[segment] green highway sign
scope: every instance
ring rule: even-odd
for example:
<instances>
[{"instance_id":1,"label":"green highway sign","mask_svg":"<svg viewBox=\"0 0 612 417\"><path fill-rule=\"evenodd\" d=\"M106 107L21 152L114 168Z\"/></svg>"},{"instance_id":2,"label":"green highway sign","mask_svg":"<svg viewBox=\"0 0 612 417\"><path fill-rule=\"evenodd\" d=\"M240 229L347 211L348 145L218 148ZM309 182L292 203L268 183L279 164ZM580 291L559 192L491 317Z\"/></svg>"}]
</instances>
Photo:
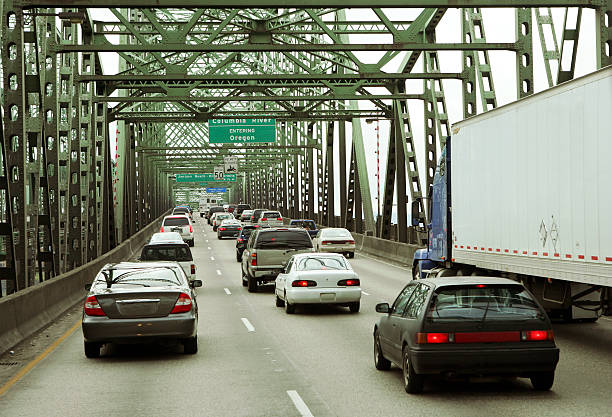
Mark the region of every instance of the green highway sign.
<instances>
[{"instance_id":1,"label":"green highway sign","mask_svg":"<svg viewBox=\"0 0 612 417\"><path fill-rule=\"evenodd\" d=\"M269 118L236 118L232 119L209 119L209 143L268 143L276 141L276 126L275 119Z\"/></svg>"},{"instance_id":2,"label":"green highway sign","mask_svg":"<svg viewBox=\"0 0 612 417\"><path fill-rule=\"evenodd\" d=\"M235 182L237 175L235 174L225 174L222 180L215 180L214 173L205 173L203 174L176 174L176 181L180 183L189 182L217 182L215 183L222 182Z\"/></svg>"}]
</instances>

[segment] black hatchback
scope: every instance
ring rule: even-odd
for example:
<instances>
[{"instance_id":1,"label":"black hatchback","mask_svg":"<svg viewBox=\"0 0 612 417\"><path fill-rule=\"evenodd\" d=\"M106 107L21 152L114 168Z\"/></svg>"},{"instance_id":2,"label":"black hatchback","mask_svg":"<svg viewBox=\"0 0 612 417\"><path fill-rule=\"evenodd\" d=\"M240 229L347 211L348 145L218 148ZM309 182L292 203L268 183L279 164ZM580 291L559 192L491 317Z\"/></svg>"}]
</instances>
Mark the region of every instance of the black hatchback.
<instances>
[{"instance_id":1,"label":"black hatchback","mask_svg":"<svg viewBox=\"0 0 612 417\"><path fill-rule=\"evenodd\" d=\"M559 358L559 351L555 344L550 320L541 306L522 284L505 278L471 276L467 277L447 277L412 281L404 288L391 307L387 302L376 305L376 311L385 314L374 327L374 362L377 369L388 370L393 362L403 369L405 391L412 393L422 392L425 375L461 376L482 375L529 377L536 390L549 390L553 385L555 369Z\"/></svg>"},{"instance_id":2,"label":"black hatchback","mask_svg":"<svg viewBox=\"0 0 612 417\"><path fill-rule=\"evenodd\" d=\"M242 259L242 255L246 247L246 245L253 230L259 229L259 225L244 225L236 241L236 261L241 263Z\"/></svg>"}]
</instances>

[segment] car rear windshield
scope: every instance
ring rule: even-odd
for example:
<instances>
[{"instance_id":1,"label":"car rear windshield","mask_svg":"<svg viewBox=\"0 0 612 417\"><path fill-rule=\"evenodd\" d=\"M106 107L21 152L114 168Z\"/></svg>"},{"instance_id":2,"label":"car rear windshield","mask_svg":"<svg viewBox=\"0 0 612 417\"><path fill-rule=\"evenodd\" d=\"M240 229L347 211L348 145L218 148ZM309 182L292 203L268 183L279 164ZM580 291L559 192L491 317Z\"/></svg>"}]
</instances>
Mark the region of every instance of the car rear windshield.
<instances>
[{"instance_id":1,"label":"car rear windshield","mask_svg":"<svg viewBox=\"0 0 612 417\"><path fill-rule=\"evenodd\" d=\"M176 208L172 211L179 213L177 212L185 213L189 212L189 209L185 208Z\"/></svg>"},{"instance_id":2,"label":"car rear windshield","mask_svg":"<svg viewBox=\"0 0 612 417\"><path fill-rule=\"evenodd\" d=\"M212 213L217 212L223 212L224 210L224 208L222 207L213 207L208 210Z\"/></svg>"},{"instance_id":3,"label":"car rear windshield","mask_svg":"<svg viewBox=\"0 0 612 417\"><path fill-rule=\"evenodd\" d=\"M250 209L250 205L246 204L240 204L236 207L238 207L238 209Z\"/></svg>"},{"instance_id":4,"label":"car rear windshield","mask_svg":"<svg viewBox=\"0 0 612 417\"><path fill-rule=\"evenodd\" d=\"M191 252L187 245L153 245L144 247L141 256L141 260L146 261L158 261L164 260L181 262L193 260Z\"/></svg>"},{"instance_id":5,"label":"car rear windshield","mask_svg":"<svg viewBox=\"0 0 612 417\"><path fill-rule=\"evenodd\" d=\"M185 226L189 225L189 220L185 217L176 217L172 218L166 218L164 221L164 226Z\"/></svg>"},{"instance_id":6,"label":"car rear windshield","mask_svg":"<svg viewBox=\"0 0 612 417\"><path fill-rule=\"evenodd\" d=\"M216 217L217 220L229 219L233 218L232 215L228 214L220 214L216 215Z\"/></svg>"},{"instance_id":7,"label":"car rear windshield","mask_svg":"<svg viewBox=\"0 0 612 417\"><path fill-rule=\"evenodd\" d=\"M291 226L306 228L308 228L312 230L316 230L316 225L314 221L312 220L299 220L295 221L291 221Z\"/></svg>"},{"instance_id":8,"label":"car rear windshield","mask_svg":"<svg viewBox=\"0 0 612 417\"><path fill-rule=\"evenodd\" d=\"M149 287L182 286L179 276L180 272L177 268L166 267L154 268L149 267L141 269L124 271L118 270L114 270L112 276L113 282L112 286L127 285L125 284ZM104 271L108 274L110 271Z\"/></svg>"},{"instance_id":9,"label":"car rear windshield","mask_svg":"<svg viewBox=\"0 0 612 417\"><path fill-rule=\"evenodd\" d=\"M324 231L323 233L325 237L335 238L336 237L348 238L352 238L352 236L349 231L340 229L341 230L329 229Z\"/></svg>"},{"instance_id":10,"label":"car rear windshield","mask_svg":"<svg viewBox=\"0 0 612 417\"><path fill-rule=\"evenodd\" d=\"M312 248L312 242L308 234L304 231L294 231L286 230L288 231L276 230L262 233L257 237L256 248L267 249L303 249Z\"/></svg>"},{"instance_id":11,"label":"car rear windshield","mask_svg":"<svg viewBox=\"0 0 612 417\"><path fill-rule=\"evenodd\" d=\"M462 321L467 320L486 321L525 320L543 317L539 307L528 292L521 285L493 285L478 284L469 286L451 287L444 287L436 291L429 308L427 316L430 321Z\"/></svg>"},{"instance_id":12,"label":"car rear windshield","mask_svg":"<svg viewBox=\"0 0 612 417\"><path fill-rule=\"evenodd\" d=\"M262 214L262 218L278 218L282 217L280 213L278 212L270 211L272 212L265 212Z\"/></svg>"},{"instance_id":13,"label":"car rear windshield","mask_svg":"<svg viewBox=\"0 0 612 417\"><path fill-rule=\"evenodd\" d=\"M253 230L256 230L253 228L243 228L241 234L241 236L245 237L249 237Z\"/></svg>"},{"instance_id":14,"label":"car rear windshield","mask_svg":"<svg viewBox=\"0 0 612 417\"><path fill-rule=\"evenodd\" d=\"M347 265L343 258L335 256L333 257L314 256L308 257L300 258L297 264L297 270L303 271L324 270L347 270Z\"/></svg>"}]
</instances>

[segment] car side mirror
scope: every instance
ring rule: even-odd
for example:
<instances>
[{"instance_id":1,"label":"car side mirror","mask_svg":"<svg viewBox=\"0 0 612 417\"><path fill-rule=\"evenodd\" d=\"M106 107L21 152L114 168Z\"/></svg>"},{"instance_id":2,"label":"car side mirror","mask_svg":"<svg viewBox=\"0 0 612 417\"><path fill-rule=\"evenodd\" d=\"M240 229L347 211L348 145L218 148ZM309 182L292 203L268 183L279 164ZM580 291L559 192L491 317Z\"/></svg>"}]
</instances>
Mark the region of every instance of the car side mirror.
<instances>
[{"instance_id":1,"label":"car side mirror","mask_svg":"<svg viewBox=\"0 0 612 417\"><path fill-rule=\"evenodd\" d=\"M191 288L195 288L202 287L203 285L202 281L200 280L194 280L190 282L190 286Z\"/></svg>"},{"instance_id":2,"label":"car side mirror","mask_svg":"<svg viewBox=\"0 0 612 417\"><path fill-rule=\"evenodd\" d=\"M86 283L84 287L86 291L90 291L92 286L92 284L90 283L87 284Z\"/></svg>"},{"instance_id":3,"label":"car side mirror","mask_svg":"<svg viewBox=\"0 0 612 417\"><path fill-rule=\"evenodd\" d=\"M388 303L378 303L375 308L377 313L389 313L390 309L390 307Z\"/></svg>"}]
</instances>

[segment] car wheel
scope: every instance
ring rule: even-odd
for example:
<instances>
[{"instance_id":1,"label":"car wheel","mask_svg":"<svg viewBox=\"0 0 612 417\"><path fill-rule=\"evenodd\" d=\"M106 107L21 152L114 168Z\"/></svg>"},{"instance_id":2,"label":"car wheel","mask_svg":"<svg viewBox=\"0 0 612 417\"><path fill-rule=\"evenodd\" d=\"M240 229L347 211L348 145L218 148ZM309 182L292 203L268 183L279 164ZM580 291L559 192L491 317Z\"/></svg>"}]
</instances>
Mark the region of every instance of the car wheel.
<instances>
[{"instance_id":1,"label":"car wheel","mask_svg":"<svg viewBox=\"0 0 612 417\"><path fill-rule=\"evenodd\" d=\"M286 296L285 295L284 307L285 305L285 310L286 314L294 314L295 312L295 306L294 304L290 304L286 298Z\"/></svg>"},{"instance_id":2,"label":"car wheel","mask_svg":"<svg viewBox=\"0 0 612 417\"><path fill-rule=\"evenodd\" d=\"M352 258L350 259L354 258L354 252L349 252L348 254L348 258Z\"/></svg>"},{"instance_id":3,"label":"car wheel","mask_svg":"<svg viewBox=\"0 0 612 417\"><path fill-rule=\"evenodd\" d=\"M380 344L379 333L377 329L374 335L374 360L375 368L382 371L385 370L389 370L391 366L391 362L383 356L382 350Z\"/></svg>"},{"instance_id":4,"label":"car wheel","mask_svg":"<svg viewBox=\"0 0 612 417\"><path fill-rule=\"evenodd\" d=\"M554 370L549 372L543 372L532 375L530 378L532 385L536 390L541 391L545 391L550 390L554 382Z\"/></svg>"},{"instance_id":5,"label":"car wheel","mask_svg":"<svg viewBox=\"0 0 612 417\"><path fill-rule=\"evenodd\" d=\"M189 243L190 248L191 247L194 247L194 240L191 240Z\"/></svg>"},{"instance_id":6,"label":"car wheel","mask_svg":"<svg viewBox=\"0 0 612 417\"><path fill-rule=\"evenodd\" d=\"M256 292L258 288L257 281L254 277L247 276L248 286L248 291L251 292Z\"/></svg>"},{"instance_id":7,"label":"car wheel","mask_svg":"<svg viewBox=\"0 0 612 417\"><path fill-rule=\"evenodd\" d=\"M84 344L84 348L85 356L88 358L99 358L100 356L101 343L91 342L86 342L85 340Z\"/></svg>"},{"instance_id":8,"label":"car wheel","mask_svg":"<svg viewBox=\"0 0 612 417\"><path fill-rule=\"evenodd\" d=\"M360 309L360 301L356 302L349 303L348 307L349 307L351 313L358 313Z\"/></svg>"},{"instance_id":9,"label":"car wheel","mask_svg":"<svg viewBox=\"0 0 612 417\"><path fill-rule=\"evenodd\" d=\"M277 294L275 295L276 307L281 307L285 306L285 301L281 299L280 298Z\"/></svg>"},{"instance_id":10,"label":"car wheel","mask_svg":"<svg viewBox=\"0 0 612 417\"><path fill-rule=\"evenodd\" d=\"M217 235L218 240L221 240L223 238L219 235Z\"/></svg>"},{"instance_id":11,"label":"car wheel","mask_svg":"<svg viewBox=\"0 0 612 417\"><path fill-rule=\"evenodd\" d=\"M402 364L404 387L406 392L413 394L419 393L423 391L424 379L423 375L418 375L415 371L410 361L410 357L408 349L406 345L403 350L402 355Z\"/></svg>"},{"instance_id":12,"label":"car wheel","mask_svg":"<svg viewBox=\"0 0 612 417\"><path fill-rule=\"evenodd\" d=\"M193 354L197 353L198 349L197 334L196 336L189 338L183 340L184 352L186 354Z\"/></svg>"}]
</instances>

